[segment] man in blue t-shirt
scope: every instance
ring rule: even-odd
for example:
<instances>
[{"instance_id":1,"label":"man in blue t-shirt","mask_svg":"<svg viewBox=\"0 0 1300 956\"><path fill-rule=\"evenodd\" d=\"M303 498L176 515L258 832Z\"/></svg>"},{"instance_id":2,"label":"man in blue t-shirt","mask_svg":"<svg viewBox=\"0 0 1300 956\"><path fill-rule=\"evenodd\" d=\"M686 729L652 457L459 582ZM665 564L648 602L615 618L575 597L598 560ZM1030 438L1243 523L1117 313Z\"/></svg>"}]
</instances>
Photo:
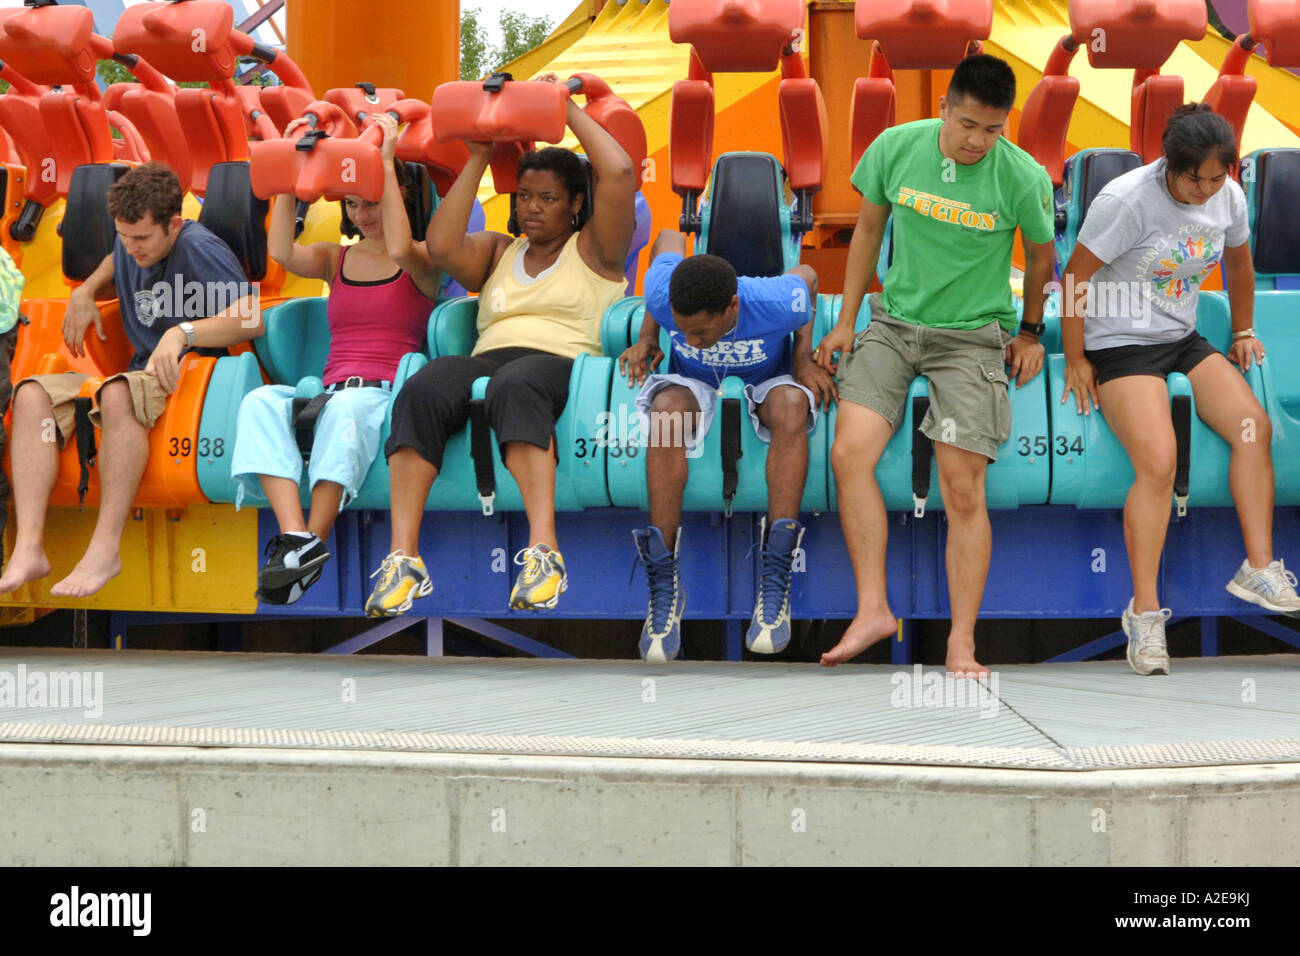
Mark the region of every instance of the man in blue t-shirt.
<instances>
[{"instance_id":1,"label":"man in blue t-shirt","mask_svg":"<svg viewBox=\"0 0 1300 956\"><path fill-rule=\"evenodd\" d=\"M163 164L150 163L131 170L108 190L107 199L117 234L114 250L69 298L63 326L64 341L73 356L86 356L85 337L92 323L100 339L105 339L102 316L95 302L100 294L119 297L123 328L135 351L127 371L104 379L89 417L102 431L99 453L101 496L98 521L85 554L70 574L51 588L51 595L80 598L94 594L121 571L120 539L146 466L150 431L179 382L181 357L189 350L220 355L226 347L261 336L263 329L255 283L249 284L232 251L203 225L181 219L183 193L176 175ZM59 451L76 432L74 403L87 376L77 372L27 377L15 387L13 429L14 492L17 532L13 555L0 580L0 593L8 593L52 570L44 549L45 514L59 469Z\"/></svg>"},{"instance_id":2,"label":"man in blue t-shirt","mask_svg":"<svg viewBox=\"0 0 1300 956\"><path fill-rule=\"evenodd\" d=\"M758 436L770 444L766 467L770 509L761 531L761 587L745 642L756 653L779 653L790 639L789 596L792 562L804 531L797 518L808 467L807 433L815 427L819 403L826 405L835 395L835 380L809 357L818 280L813 268L802 264L783 276L762 278L738 277L727 261L711 254L687 257L683 234L665 229L656 239L645 279L645 319L638 342L620 356L620 368L635 383L644 382L637 398L645 447L650 526L633 533L649 579L650 605L638 648L644 660L664 663L680 652L680 622L687 601L678 573L681 504L688 473L688 452L695 449L711 427L722 379L734 375L743 379L750 417ZM672 344L667 374L649 374L664 357L658 347L660 326L669 332Z\"/></svg>"}]
</instances>

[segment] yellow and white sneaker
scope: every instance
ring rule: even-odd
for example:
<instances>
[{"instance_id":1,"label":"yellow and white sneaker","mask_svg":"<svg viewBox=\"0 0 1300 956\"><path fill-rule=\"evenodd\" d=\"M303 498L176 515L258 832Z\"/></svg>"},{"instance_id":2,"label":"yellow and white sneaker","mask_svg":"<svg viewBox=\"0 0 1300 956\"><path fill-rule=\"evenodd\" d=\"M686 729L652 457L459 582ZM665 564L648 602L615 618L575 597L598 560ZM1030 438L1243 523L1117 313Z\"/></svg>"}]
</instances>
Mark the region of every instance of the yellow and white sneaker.
<instances>
[{"instance_id":1,"label":"yellow and white sneaker","mask_svg":"<svg viewBox=\"0 0 1300 956\"><path fill-rule=\"evenodd\" d=\"M567 577L562 556L559 552L544 545L535 545L520 551L514 558L514 563L523 565L511 593L510 608L524 610L551 609L557 605L559 597L567 588Z\"/></svg>"},{"instance_id":2,"label":"yellow and white sneaker","mask_svg":"<svg viewBox=\"0 0 1300 956\"><path fill-rule=\"evenodd\" d=\"M413 600L429 595L434 588L422 559L417 556L408 556L400 549L386 556L380 568L370 576L380 578L366 602L365 609L368 617L379 618L398 616L410 610Z\"/></svg>"}]
</instances>

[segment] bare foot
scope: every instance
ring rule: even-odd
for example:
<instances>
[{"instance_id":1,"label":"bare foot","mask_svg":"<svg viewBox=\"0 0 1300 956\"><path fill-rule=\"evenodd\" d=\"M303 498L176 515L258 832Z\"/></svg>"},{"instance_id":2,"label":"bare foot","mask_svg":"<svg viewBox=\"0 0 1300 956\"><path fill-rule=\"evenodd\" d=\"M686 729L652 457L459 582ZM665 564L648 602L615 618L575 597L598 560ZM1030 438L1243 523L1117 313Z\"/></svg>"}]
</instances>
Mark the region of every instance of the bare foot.
<instances>
[{"instance_id":1,"label":"bare foot","mask_svg":"<svg viewBox=\"0 0 1300 956\"><path fill-rule=\"evenodd\" d=\"M949 635L946 660L947 671L957 677L975 678L988 676L989 672L988 668L978 663L975 657L973 638L965 639L959 639Z\"/></svg>"},{"instance_id":2,"label":"bare foot","mask_svg":"<svg viewBox=\"0 0 1300 956\"><path fill-rule=\"evenodd\" d=\"M822 655L820 662L823 666L831 667L849 661L872 645L895 634L898 626L897 619L887 610L869 613L859 613L852 621L840 641L830 650Z\"/></svg>"},{"instance_id":3,"label":"bare foot","mask_svg":"<svg viewBox=\"0 0 1300 956\"><path fill-rule=\"evenodd\" d=\"M16 548L0 579L0 594L11 593L30 581L45 577L51 570L51 566L42 547L38 546L32 548Z\"/></svg>"},{"instance_id":4,"label":"bare foot","mask_svg":"<svg viewBox=\"0 0 1300 956\"><path fill-rule=\"evenodd\" d=\"M115 551L108 560L102 559L87 553L69 575L51 588L51 595L79 598L93 595L112 579L121 572L120 555Z\"/></svg>"}]
</instances>

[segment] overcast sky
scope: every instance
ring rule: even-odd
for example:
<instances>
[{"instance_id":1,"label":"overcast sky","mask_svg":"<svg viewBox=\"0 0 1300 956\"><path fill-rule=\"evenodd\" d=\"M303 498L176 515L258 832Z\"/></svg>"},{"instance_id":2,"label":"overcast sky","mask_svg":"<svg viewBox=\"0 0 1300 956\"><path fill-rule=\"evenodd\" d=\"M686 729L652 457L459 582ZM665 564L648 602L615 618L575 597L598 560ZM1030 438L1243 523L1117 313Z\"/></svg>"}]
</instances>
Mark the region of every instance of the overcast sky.
<instances>
[{"instance_id":1,"label":"overcast sky","mask_svg":"<svg viewBox=\"0 0 1300 956\"><path fill-rule=\"evenodd\" d=\"M557 25L578 7L582 0L461 0L461 10L479 6L483 14L480 22L487 26L494 42L499 40L497 25L501 10L511 10L525 13L532 17L543 16L548 17L553 25Z\"/></svg>"},{"instance_id":2,"label":"overcast sky","mask_svg":"<svg viewBox=\"0 0 1300 956\"><path fill-rule=\"evenodd\" d=\"M556 26L578 6L581 0L461 0L461 8L465 9L477 6L484 12L482 21L488 28L494 43L499 39L497 28L500 10L514 10L534 16L547 16ZM0 0L0 7L13 7L22 6L22 0ZM256 10L257 4L252 0L239 0L249 12ZM126 0L126 5L130 6L146 0ZM267 37L272 41L274 37Z\"/></svg>"}]
</instances>

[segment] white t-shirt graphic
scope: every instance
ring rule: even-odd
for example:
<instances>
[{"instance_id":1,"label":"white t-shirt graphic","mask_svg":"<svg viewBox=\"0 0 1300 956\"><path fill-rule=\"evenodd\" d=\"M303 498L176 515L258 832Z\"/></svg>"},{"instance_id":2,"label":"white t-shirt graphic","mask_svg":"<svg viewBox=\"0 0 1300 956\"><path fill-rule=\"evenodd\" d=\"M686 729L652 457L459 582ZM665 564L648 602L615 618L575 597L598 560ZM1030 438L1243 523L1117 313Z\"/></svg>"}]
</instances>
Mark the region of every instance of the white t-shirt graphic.
<instances>
[{"instance_id":1,"label":"white t-shirt graphic","mask_svg":"<svg viewBox=\"0 0 1300 956\"><path fill-rule=\"evenodd\" d=\"M1224 247L1245 244L1249 236L1245 196L1239 184L1231 178L1202 206L1180 203L1171 196L1165 180L1164 158L1112 180L1093 201L1077 240L1106 264L1091 279L1085 326L1086 350L1175 342L1189 335L1195 328L1197 301L1201 284L1222 259Z\"/></svg>"}]
</instances>

